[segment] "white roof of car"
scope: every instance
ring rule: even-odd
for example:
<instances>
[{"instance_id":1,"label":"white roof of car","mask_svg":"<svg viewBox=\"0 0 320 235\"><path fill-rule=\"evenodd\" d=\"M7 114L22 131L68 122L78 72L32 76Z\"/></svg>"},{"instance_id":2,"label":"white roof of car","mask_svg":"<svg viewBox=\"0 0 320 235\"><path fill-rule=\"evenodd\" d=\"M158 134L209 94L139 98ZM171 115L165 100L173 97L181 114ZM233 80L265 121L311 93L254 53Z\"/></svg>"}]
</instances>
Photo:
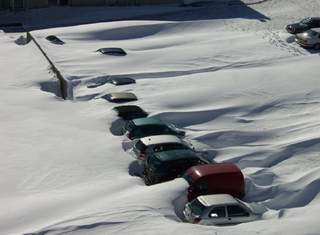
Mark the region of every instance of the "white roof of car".
<instances>
[{"instance_id":1,"label":"white roof of car","mask_svg":"<svg viewBox=\"0 0 320 235\"><path fill-rule=\"evenodd\" d=\"M207 195L199 196L198 199L200 201L205 205L208 206L214 205L218 205L231 204L238 203L236 199L230 195L228 194L215 194L211 195Z\"/></svg>"},{"instance_id":2,"label":"white roof of car","mask_svg":"<svg viewBox=\"0 0 320 235\"><path fill-rule=\"evenodd\" d=\"M172 135L153 135L155 136L151 136L145 137L140 139L146 146L155 144L170 143L182 143L181 139L176 136Z\"/></svg>"}]
</instances>

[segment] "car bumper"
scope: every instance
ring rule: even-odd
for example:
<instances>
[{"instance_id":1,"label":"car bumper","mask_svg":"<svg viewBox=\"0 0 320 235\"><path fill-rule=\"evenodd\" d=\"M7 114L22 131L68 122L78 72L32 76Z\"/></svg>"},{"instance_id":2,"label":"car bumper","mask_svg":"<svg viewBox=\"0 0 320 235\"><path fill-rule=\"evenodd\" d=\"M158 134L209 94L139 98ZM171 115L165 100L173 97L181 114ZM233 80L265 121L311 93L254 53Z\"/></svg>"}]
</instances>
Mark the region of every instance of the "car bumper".
<instances>
[{"instance_id":1,"label":"car bumper","mask_svg":"<svg viewBox=\"0 0 320 235\"><path fill-rule=\"evenodd\" d=\"M290 28L291 27L286 27L287 32L291 34L295 34L297 33Z\"/></svg>"},{"instance_id":2,"label":"car bumper","mask_svg":"<svg viewBox=\"0 0 320 235\"><path fill-rule=\"evenodd\" d=\"M295 39L295 42L301 46L304 47L313 47L314 45L315 44L311 44L303 43L305 42L298 40L300 39Z\"/></svg>"}]
</instances>

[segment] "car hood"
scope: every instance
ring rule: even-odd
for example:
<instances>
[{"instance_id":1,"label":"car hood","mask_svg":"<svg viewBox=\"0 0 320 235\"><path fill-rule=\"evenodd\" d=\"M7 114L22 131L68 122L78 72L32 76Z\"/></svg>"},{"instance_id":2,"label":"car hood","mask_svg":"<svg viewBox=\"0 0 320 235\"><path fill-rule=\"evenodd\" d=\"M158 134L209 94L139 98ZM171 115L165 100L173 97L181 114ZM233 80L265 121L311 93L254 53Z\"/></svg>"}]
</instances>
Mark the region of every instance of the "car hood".
<instances>
[{"instance_id":1,"label":"car hood","mask_svg":"<svg viewBox=\"0 0 320 235\"><path fill-rule=\"evenodd\" d=\"M254 214L258 214L261 215L269 210L266 207L259 203L248 203L251 209L252 209L252 213Z\"/></svg>"},{"instance_id":2,"label":"car hood","mask_svg":"<svg viewBox=\"0 0 320 235\"><path fill-rule=\"evenodd\" d=\"M306 29L309 28L305 25L298 23L293 23L295 24L291 24L287 26L297 30L298 28L298 30L302 29Z\"/></svg>"}]
</instances>

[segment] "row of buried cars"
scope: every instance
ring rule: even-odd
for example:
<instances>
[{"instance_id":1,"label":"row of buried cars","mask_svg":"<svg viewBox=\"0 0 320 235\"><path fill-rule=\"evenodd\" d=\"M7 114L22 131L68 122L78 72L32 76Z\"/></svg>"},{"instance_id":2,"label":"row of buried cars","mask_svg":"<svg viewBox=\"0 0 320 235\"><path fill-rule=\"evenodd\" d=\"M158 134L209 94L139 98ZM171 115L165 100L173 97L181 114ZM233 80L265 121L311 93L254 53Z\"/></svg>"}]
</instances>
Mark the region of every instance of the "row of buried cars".
<instances>
[{"instance_id":1,"label":"row of buried cars","mask_svg":"<svg viewBox=\"0 0 320 235\"><path fill-rule=\"evenodd\" d=\"M263 213L268 209L258 203L240 201L245 195L245 184L244 177L240 169L234 163L218 163L208 157L208 153L201 150L197 150L193 144L185 138L185 131L177 126L160 119L149 117L147 112L138 106L134 105L121 105L113 108L117 115L124 121L121 130L121 135L125 135L128 139L132 141L132 147L130 153L139 163L143 168L139 174L146 185L153 185L169 181L179 177L185 179L188 183L187 196L188 202L185 206L183 213L185 222L210 225L235 224L252 221L260 218ZM111 102L121 103L138 99L133 93L124 92L111 93L101 97ZM132 84L136 82L131 78L112 77L106 81L116 85Z\"/></svg>"}]
</instances>

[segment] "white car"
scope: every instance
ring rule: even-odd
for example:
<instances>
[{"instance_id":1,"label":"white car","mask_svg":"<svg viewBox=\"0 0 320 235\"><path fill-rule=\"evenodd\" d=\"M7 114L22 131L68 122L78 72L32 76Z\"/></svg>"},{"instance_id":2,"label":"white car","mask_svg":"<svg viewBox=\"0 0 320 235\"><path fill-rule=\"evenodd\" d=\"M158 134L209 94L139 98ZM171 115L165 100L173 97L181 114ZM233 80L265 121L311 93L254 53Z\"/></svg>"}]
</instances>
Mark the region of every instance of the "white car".
<instances>
[{"instance_id":1,"label":"white car","mask_svg":"<svg viewBox=\"0 0 320 235\"><path fill-rule=\"evenodd\" d=\"M247 203L235 198L228 194L216 194L212 195L199 196L186 205L184 211L183 211L185 222L194 223L204 225L219 225L236 224L253 221L259 219L263 213L269 210L262 205L258 203Z\"/></svg>"},{"instance_id":2,"label":"white car","mask_svg":"<svg viewBox=\"0 0 320 235\"><path fill-rule=\"evenodd\" d=\"M187 149L194 150L194 148L192 144L186 140L180 138L174 135L153 135L155 136L150 136L141 138L135 143L131 152L133 156L134 157L140 161L144 162L147 157L155 152L159 152L169 150L183 149Z\"/></svg>"},{"instance_id":3,"label":"white car","mask_svg":"<svg viewBox=\"0 0 320 235\"><path fill-rule=\"evenodd\" d=\"M315 28L307 30L303 33L300 33L296 35L295 42L304 47L307 47L312 48L316 50L319 50L320 48L320 28Z\"/></svg>"}]
</instances>

